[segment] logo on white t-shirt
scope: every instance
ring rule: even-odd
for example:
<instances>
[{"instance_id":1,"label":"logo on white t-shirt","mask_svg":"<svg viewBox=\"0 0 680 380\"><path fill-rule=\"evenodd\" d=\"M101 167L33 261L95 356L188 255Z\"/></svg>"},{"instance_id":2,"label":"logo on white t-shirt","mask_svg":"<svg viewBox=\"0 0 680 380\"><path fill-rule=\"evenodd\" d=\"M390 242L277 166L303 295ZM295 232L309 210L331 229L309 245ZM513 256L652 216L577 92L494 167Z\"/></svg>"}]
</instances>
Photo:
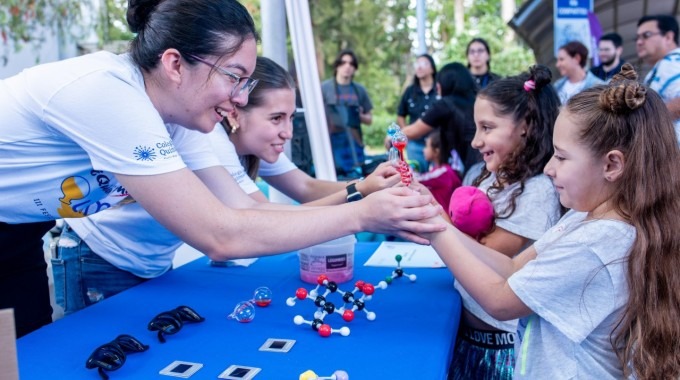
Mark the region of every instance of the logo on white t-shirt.
<instances>
[{"instance_id":1,"label":"logo on white t-shirt","mask_svg":"<svg viewBox=\"0 0 680 380\"><path fill-rule=\"evenodd\" d=\"M135 158L140 161L152 161L156 159L156 153L154 148L152 148L145 146L138 146L134 149L133 153Z\"/></svg>"}]
</instances>

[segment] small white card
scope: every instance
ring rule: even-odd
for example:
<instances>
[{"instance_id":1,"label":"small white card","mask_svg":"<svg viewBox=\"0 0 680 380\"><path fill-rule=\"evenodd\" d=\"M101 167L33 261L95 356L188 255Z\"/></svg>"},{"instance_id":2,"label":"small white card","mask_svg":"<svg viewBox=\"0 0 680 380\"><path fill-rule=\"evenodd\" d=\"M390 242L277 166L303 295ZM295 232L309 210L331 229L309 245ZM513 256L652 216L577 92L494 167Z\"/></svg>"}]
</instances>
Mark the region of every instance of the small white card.
<instances>
[{"instance_id":1,"label":"small white card","mask_svg":"<svg viewBox=\"0 0 680 380\"><path fill-rule=\"evenodd\" d=\"M288 352L296 342L295 340L287 339L283 339L269 338L259 349L259 351L280 352Z\"/></svg>"},{"instance_id":2,"label":"small white card","mask_svg":"<svg viewBox=\"0 0 680 380\"><path fill-rule=\"evenodd\" d=\"M402 259L400 264L402 268L445 268L445 265L432 246L428 246L407 242L382 242L378 248L366 262L363 266L388 267L397 267L396 255L401 255Z\"/></svg>"},{"instance_id":3,"label":"small white card","mask_svg":"<svg viewBox=\"0 0 680 380\"><path fill-rule=\"evenodd\" d=\"M158 373L169 376L184 378L188 378L194 374L203 367L204 364L181 361L175 361L163 369Z\"/></svg>"},{"instance_id":4,"label":"small white card","mask_svg":"<svg viewBox=\"0 0 680 380\"><path fill-rule=\"evenodd\" d=\"M221 379L232 380L249 380L254 378L256 374L260 372L260 368L246 366L236 365L231 365L217 377Z\"/></svg>"}]
</instances>

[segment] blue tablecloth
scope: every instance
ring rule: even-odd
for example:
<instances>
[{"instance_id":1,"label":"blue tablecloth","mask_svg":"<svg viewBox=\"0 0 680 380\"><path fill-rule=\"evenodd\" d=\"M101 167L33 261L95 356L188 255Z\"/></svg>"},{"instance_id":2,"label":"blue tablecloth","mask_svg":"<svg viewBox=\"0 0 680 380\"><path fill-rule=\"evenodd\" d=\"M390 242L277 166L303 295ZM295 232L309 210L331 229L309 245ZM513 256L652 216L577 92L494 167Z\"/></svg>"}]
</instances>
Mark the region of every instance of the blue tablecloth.
<instances>
[{"instance_id":1,"label":"blue tablecloth","mask_svg":"<svg viewBox=\"0 0 680 380\"><path fill-rule=\"evenodd\" d=\"M95 348L123 333L132 335L152 347L146 352L131 354L121 369L109 373L112 379L171 379L158 372L177 359L205 365L190 379L214 379L232 364L262 368L254 379L298 379L300 373L310 369L322 376L328 376L338 369L347 371L351 379L444 379L451 356L461 308L459 295L452 285L452 276L447 269L406 269L419 277L415 283L401 277L385 290L377 290L373 299L367 303L367 308L377 314L375 321L369 321L360 314L350 323L345 323L337 313L325 318L325 322L336 328L348 326L352 333L347 337L334 334L328 338L322 338L307 325L298 326L293 323L294 316L299 314L311 320L316 309L311 300L299 301L291 308L284 303L299 287L314 288L300 280L298 258L294 252L260 259L249 267L213 267L205 257L55 322L17 340L20 379L99 379L97 371L85 369L85 360ZM147 331L147 324L157 313L175 308L180 305L190 306L206 318L205 322L185 325L177 334L168 336L165 344L159 343L155 332ZM366 267L362 265L377 247L377 243L358 243L355 255L354 279L340 289L352 290L353 281L360 280L376 284L391 273L391 268ZM255 319L247 324L225 318L238 302L252 298L254 290L260 286L267 286L273 291L273 302L269 307L256 309ZM295 339L296 343L288 353L262 352L257 349L269 338Z\"/></svg>"}]
</instances>

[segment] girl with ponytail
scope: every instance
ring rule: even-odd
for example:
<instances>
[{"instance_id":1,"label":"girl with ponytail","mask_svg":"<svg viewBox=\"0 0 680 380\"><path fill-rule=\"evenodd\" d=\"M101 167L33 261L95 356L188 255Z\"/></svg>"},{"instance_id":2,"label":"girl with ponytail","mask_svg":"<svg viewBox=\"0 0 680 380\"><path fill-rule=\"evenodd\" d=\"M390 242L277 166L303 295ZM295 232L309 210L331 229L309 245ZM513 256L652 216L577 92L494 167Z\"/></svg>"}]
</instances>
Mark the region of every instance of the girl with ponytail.
<instances>
[{"instance_id":1,"label":"girl with ponytail","mask_svg":"<svg viewBox=\"0 0 680 380\"><path fill-rule=\"evenodd\" d=\"M554 131L554 155L543 170L552 180L563 206L572 209L531 246L515 257L509 258L470 239L451 226L446 231L430 235L432 244L460 283L488 314L500 320L519 318L519 346L514 373L514 378L539 379L559 378L580 379L667 379L680 377L680 273L680 233L676 217L680 212L680 174L677 169L680 153L675 137L672 119L659 95L639 83L631 65L626 64L609 84L589 88L571 98L557 118Z\"/></svg>"}]
</instances>

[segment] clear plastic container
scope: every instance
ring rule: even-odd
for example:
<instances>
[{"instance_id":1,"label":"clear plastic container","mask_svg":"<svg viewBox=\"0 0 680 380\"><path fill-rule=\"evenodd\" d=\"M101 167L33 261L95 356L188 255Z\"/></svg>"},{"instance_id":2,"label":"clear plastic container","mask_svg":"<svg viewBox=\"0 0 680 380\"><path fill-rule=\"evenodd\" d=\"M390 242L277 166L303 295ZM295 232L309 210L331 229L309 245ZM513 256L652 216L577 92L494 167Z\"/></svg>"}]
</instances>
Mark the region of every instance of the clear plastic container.
<instances>
[{"instance_id":1,"label":"clear plastic container","mask_svg":"<svg viewBox=\"0 0 680 380\"><path fill-rule=\"evenodd\" d=\"M324 274L328 276L329 280L339 283L347 282L352 279L353 275L354 261L354 254L356 239L353 234L337 239L333 240L314 246L299 250L300 272L301 279L305 282L316 285L318 276Z\"/></svg>"}]
</instances>

